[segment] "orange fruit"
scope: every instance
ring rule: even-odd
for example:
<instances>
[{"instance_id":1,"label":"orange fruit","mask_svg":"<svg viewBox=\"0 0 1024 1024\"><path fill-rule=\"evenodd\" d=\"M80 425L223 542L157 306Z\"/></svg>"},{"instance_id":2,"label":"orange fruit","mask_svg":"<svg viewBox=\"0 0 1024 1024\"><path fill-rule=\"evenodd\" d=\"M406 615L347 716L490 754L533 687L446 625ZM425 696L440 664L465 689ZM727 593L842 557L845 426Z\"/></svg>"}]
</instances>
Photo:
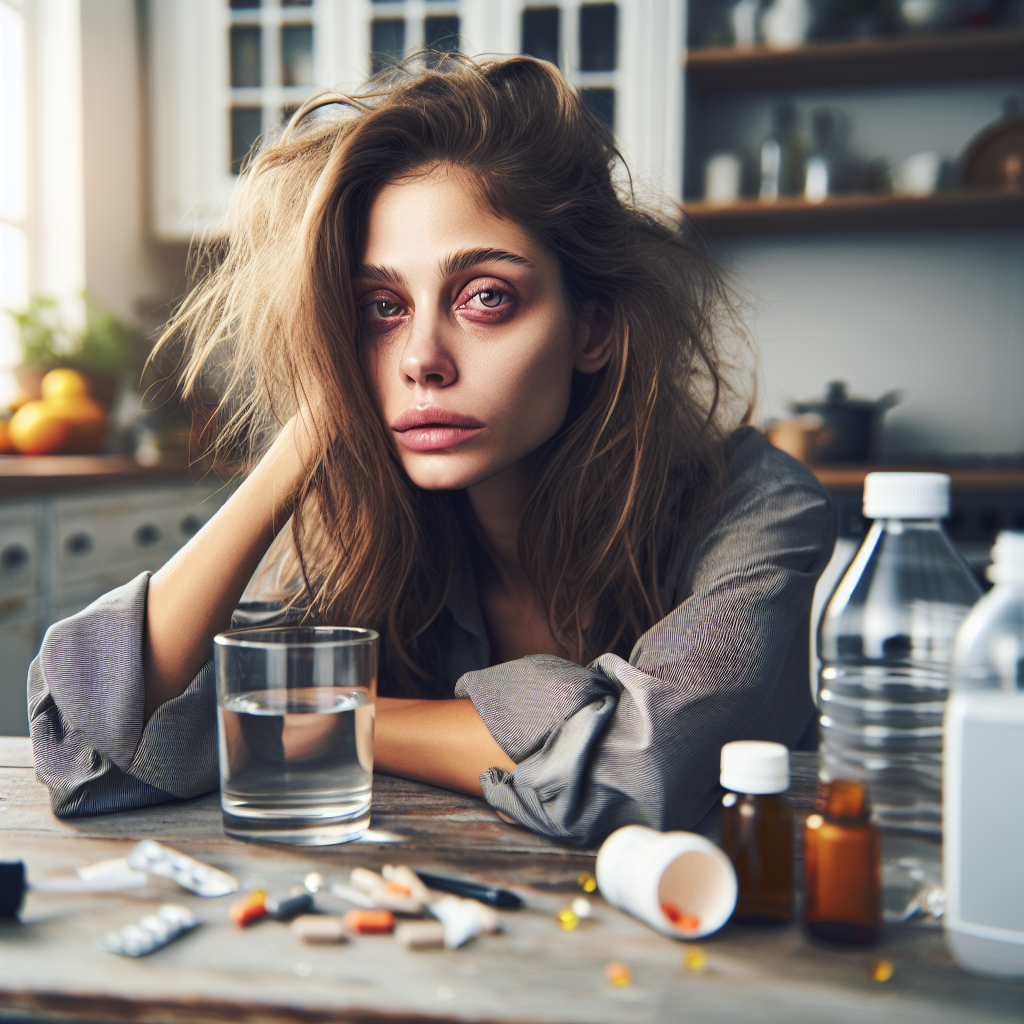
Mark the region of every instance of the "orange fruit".
<instances>
[{"instance_id":1,"label":"orange fruit","mask_svg":"<svg viewBox=\"0 0 1024 1024\"><path fill-rule=\"evenodd\" d=\"M45 404L67 425L67 437L64 447L68 452L87 452L97 449L106 431L107 411L102 405L86 395L69 395L61 398L50 399Z\"/></svg>"},{"instance_id":2,"label":"orange fruit","mask_svg":"<svg viewBox=\"0 0 1024 1024\"><path fill-rule=\"evenodd\" d=\"M57 368L48 372L42 379L40 385L40 393L43 400L59 400L79 396L88 396L89 392L88 382L82 374L70 368Z\"/></svg>"},{"instance_id":3,"label":"orange fruit","mask_svg":"<svg viewBox=\"0 0 1024 1024\"><path fill-rule=\"evenodd\" d=\"M38 400L25 403L11 418L8 425L8 437L13 447L23 454L42 454L58 451L68 437L68 424L55 413L52 404Z\"/></svg>"}]
</instances>

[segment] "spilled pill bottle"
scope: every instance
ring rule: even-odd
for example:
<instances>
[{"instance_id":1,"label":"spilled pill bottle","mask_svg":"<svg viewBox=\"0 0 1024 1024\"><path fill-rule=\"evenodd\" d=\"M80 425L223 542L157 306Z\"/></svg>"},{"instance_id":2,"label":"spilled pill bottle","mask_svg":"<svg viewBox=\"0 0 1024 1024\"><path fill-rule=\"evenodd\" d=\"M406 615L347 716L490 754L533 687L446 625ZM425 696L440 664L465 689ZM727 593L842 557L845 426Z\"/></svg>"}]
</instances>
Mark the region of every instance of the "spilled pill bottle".
<instances>
[{"instance_id":1,"label":"spilled pill bottle","mask_svg":"<svg viewBox=\"0 0 1024 1024\"><path fill-rule=\"evenodd\" d=\"M601 894L607 901L668 936L683 939L701 938L715 932L728 921L735 906L737 890L735 871L722 850L703 836L686 832L659 832L638 824L618 828L606 839L599 851L596 863L596 877Z\"/></svg>"},{"instance_id":2,"label":"spilled pill bottle","mask_svg":"<svg viewBox=\"0 0 1024 1024\"><path fill-rule=\"evenodd\" d=\"M806 820L804 833L805 887L803 914L805 926L812 935L825 940L850 944L865 944L876 941L879 936L882 916L881 895L881 840L878 828L871 820L871 810L866 784L851 779L819 783L814 812Z\"/></svg>"},{"instance_id":3,"label":"spilled pill bottle","mask_svg":"<svg viewBox=\"0 0 1024 1024\"><path fill-rule=\"evenodd\" d=\"M786 794L789 784L789 751L783 744L755 741L737 741L726 744L721 751L721 784L727 791L722 800L721 827L721 847L733 863L738 881L738 897L732 920L755 923L778 923L790 921L793 915L793 812Z\"/></svg>"}]
</instances>

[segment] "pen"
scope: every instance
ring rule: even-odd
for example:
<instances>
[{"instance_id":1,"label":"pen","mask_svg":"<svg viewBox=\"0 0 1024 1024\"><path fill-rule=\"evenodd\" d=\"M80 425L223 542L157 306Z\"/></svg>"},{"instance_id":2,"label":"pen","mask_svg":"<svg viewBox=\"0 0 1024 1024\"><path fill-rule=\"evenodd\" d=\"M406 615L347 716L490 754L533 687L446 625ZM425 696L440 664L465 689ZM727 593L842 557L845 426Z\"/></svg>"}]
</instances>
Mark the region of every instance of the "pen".
<instances>
[{"instance_id":1,"label":"pen","mask_svg":"<svg viewBox=\"0 0 1024 1024\"><path fill-rule=\"evenodd\" d=\"M522 899L511 891L475 882L449 878L425 872L419 871L415 873L427 887L435 890L473 899L494 907L511 910L520 908L523 904Z\"/></svg>"}]
</instances>

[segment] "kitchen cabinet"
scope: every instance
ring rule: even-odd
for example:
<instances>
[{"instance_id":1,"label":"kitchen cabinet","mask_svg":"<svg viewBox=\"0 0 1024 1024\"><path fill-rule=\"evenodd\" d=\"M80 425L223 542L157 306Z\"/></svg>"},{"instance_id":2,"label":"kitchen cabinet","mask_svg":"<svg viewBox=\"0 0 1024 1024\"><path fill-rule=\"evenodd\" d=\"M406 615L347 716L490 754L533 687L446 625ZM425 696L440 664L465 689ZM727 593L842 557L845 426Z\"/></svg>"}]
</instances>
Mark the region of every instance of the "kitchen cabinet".
<instances>
[{"instance_id":1,"label":"kitchen cabinet","mask_svg":"<svg viewBox=\"0 0 1024 1024\"><path fill-rule=\"evenodd\" d=\"M68 474L33 479L0 473L0 735L27 735L26 682L28 669L48 625L79 611L105 592L129 581L143 571L157 571L217 511L227 494L219 479L196 484L185 474L148 474L116 467L119 471L85 477ZM9 459L3 469L20 468L15 459Z\"/></svg>"},{"instance_id":2,"label":"kitchen cabinet","mask_svg":"<svg viewBox=\"0 0 1024 1024\"><path fill-rule=\"evenodd\" d=\"M885 96L888 89L893 119L901 117L899 89L903 87L1017 81L1024 78L1024 30L1002 29L932 36L811 44L788 50L773 50L762 47L712 47L691 51L686 56L687 97L686 146L688 163L684 210L697 227L714 235L1015 226L1024 225L1024 192L951 191L920 198L871 194L837 195L814 204L796 196L765 204L752 198L719 207L702 201L704 161L722 144L704 137L712 108L723 98L757 93L791 97L837 90ZM761 139L734 139L733 147L753 149Z\"/></svg>"}]
</instances>

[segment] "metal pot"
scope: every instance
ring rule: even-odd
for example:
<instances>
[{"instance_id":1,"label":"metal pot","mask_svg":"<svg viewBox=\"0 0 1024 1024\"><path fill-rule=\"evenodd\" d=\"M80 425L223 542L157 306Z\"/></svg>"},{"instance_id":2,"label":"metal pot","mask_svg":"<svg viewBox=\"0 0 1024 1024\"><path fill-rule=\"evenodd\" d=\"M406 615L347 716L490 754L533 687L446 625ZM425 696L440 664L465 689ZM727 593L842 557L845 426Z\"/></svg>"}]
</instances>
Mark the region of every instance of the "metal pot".
<instances>
[{"instance_id":1,"label":"metal pot","mask_svg":"<svg viewBox=\"0 0 1024 1024\"><path fill-rule=\"evenodd\" d=\"M845 382L830 382L825 400L794 403L791 407L793 412L800 415L815 414L822 420L822 437L816 452L816 461L823 463L868 463L876 460L879 454L882 418L888 410L903 400L904 394L898 390L891 391L874 401L848 397Z\"/></svg>"}]
</instances>

